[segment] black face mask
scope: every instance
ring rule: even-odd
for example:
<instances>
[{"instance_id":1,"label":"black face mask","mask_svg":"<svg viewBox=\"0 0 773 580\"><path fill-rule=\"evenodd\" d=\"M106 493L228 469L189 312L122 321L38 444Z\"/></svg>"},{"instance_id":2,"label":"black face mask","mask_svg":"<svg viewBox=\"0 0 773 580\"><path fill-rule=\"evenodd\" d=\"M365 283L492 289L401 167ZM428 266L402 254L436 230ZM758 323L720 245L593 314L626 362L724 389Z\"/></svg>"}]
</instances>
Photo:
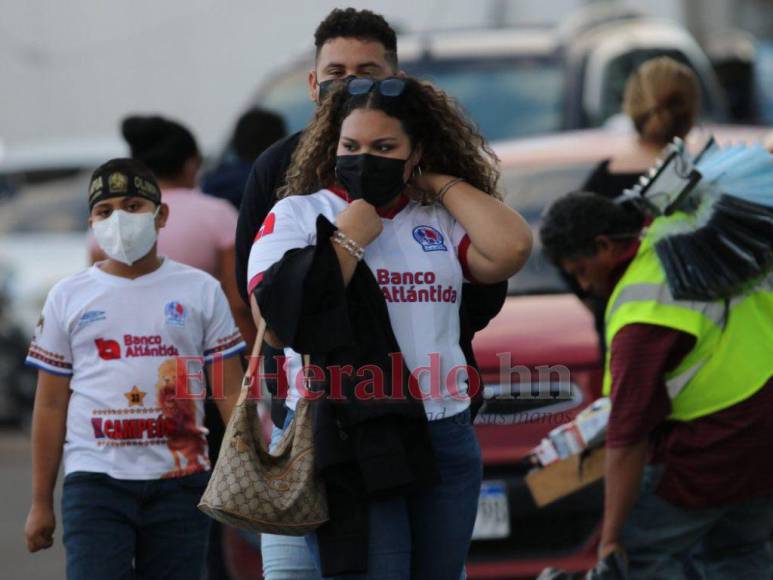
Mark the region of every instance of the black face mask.
<instances>
[{"instance_id":1,"label":"black face mask","mask_svg":"<svg viewBox=\"0 0 773 580\"><path fill-rule=\"evenodd\" d=\"M335 169L337 178L346 189L352 198L356 199L360 198L377 207L385 205L391 201L405 189L406 183L403 176L407 159L397 159L367 154L337 156Z\"/></svg>"}]
</instances>

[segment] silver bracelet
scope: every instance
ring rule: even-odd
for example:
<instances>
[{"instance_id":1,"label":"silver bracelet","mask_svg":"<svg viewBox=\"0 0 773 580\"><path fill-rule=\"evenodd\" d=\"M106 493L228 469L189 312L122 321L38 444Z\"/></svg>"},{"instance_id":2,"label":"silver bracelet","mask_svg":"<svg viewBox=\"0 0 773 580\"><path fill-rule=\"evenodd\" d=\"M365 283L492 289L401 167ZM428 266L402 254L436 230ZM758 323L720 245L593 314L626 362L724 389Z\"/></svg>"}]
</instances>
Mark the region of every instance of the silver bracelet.
<instances>
[{"instance_id":1,"label":"silver bracelet","mask_svg":"<svg viewBox=\"0 0 773 580\"><path fill-rule=\"evenodd\" d=\"M463 178L459 177L451 180L444 185L439 191L436 197L437 203L442 203L443 198L448 191L453 187L459 183L465 181Z\"/></svg>"},{"instance_id":2,"label":"silver bracelet","mask_svg":"<svg viewBox=\"0 0 773 580\"><path fill-rule=\"evenodd\" d=\"M339 230L336 230L331 237L332 241L340 245L352 256L358 261L362 260L364 253L364 248L359 244Z\"/></svg>"}]
</instances>

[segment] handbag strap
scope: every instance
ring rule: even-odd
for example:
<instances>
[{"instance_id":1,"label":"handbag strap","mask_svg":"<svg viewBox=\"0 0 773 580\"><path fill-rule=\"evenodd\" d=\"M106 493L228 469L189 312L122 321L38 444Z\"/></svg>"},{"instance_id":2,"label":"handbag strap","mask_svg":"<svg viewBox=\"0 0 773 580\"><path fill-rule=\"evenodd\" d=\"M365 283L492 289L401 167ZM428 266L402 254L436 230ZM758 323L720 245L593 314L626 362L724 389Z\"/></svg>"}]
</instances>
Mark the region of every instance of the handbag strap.
<instances>
[{"instance_id":1,"label":"handbag strap","mask_svg":"<svg viewBox=\"0 0 773 580\"><path fill-rule=\"evenodd\" d=\"M309 374L310 358L310 354L303 354L302 358L304 377L304 387L307 393L312 391L312 387L311 380Z\"/></svg>"},{"instance_id":2,"label":"handbag strap","mask_svg":"<svg viewBox=\"0 0 773 580\"><path fill-rule=\"evenodd\" d=\"M248 367L243 379L242 386L243 390L249 389L253 379L259 367L262 346L267 328L267 324L264 318L260 317L257 331L257 335L248 361ZM311 388L311 382L307 370L310 365L310 354L303 354L302 357L304 376L304 385L308 392Z\"/></svg>"},{"instance_id":3,"label":"handbag strap","mask_svg":"<svg viewBox=\"0 0 773 580\"><path fill-rule=\"evenodd\" d=\"M261 350L267 326L266 320L261 317L258 324L257 333L248 361L248 366L242 380L242 385L241 392L236 404L240 405L245 402L249 394L253 379L257 372L259 367Z\"/></svg>"},{"instance_id":4,"label":"handbag strap","mask_svg":"<svg viewBox=\"0 0 773 580\"><path fill-rule=\"evenodd\" d=\"M256 338L254 342L251 354L248 362L247 377L251 378L256 372L261 351L267 327L265 319L261 317L259 321Z\"/></svg>"}]
</instances>

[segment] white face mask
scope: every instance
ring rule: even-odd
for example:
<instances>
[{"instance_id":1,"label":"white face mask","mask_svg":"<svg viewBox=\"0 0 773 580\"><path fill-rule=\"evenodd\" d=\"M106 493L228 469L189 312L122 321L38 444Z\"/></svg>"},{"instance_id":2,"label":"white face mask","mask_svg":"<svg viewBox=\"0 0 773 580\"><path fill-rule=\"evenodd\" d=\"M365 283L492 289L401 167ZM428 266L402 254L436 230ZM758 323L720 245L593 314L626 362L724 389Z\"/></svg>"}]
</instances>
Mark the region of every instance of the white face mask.
<instances>
[{"instance_id":1,"label":"white face mask","mask_svg":"<svg viewBox=\"0 0 773 580\"><path fill-rule=\"evenodd\" d=\"M160 208L160 205L155 212L130 213L123 210L114 210L108 218L93 223L93 230L95 238L99 246L110 258L130 266L149 253L157 238L157 232L155 226L155 218Z\"/></svg>"}]
</instances>

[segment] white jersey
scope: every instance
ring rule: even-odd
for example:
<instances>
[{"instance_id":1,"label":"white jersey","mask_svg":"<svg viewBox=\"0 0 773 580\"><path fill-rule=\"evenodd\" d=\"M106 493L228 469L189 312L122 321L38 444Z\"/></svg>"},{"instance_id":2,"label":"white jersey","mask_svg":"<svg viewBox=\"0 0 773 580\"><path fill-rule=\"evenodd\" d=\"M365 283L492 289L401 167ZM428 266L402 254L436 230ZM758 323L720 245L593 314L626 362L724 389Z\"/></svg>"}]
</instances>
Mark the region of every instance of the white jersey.
<instances>
[{"instance_id":1,"label":"white jersey","mask_svg":"<svg viewBox=\"0 0 773 580\"><path fill-rule=\"evenodd\" d=\"M374 275L384 295L392 328L407 367L417 377L428 419L434 420L455 415L469 407L466 360L460 345L460 308L462 285L467 271L466 256L470 241L463 228L446 209L437 204L426 206L401 198L401 203L387 216L382 215L383 231L365 250L363 259ZM256 238L251 251L248 272L250 293L261 282L264 272L290 249L316 244L316 218L321 214L334 224L338 213L347 208L349 202L346 193L324 189L311 195L288 197L279 201L270 212ZM299 355L287 347L285 368L289 386L287 405L294 410L299 395L296 387L302 364Z\"/></svg>"},{"instance_id":2,"label":"white jersey","mask_svg":"<svg viewBox=\"0 0 773 580\"><path fill-rule=\"evenodd\" d=\"M133 280L111 275L94 266L57 283L48 295L26 362L48 372L71 377L64 456L64 474L80 471L101 472L119 479L142 480L181 476L209 469L202 398L175 397L178 386L199 397L205 396L201 362L234 355L245 347L219 282L206 273L166 258L156 271ZM182 371L187 364L188 379Z\"/></svg>"}]
</instances>

